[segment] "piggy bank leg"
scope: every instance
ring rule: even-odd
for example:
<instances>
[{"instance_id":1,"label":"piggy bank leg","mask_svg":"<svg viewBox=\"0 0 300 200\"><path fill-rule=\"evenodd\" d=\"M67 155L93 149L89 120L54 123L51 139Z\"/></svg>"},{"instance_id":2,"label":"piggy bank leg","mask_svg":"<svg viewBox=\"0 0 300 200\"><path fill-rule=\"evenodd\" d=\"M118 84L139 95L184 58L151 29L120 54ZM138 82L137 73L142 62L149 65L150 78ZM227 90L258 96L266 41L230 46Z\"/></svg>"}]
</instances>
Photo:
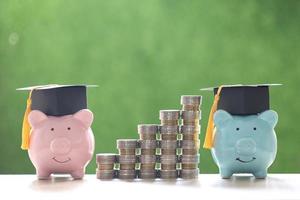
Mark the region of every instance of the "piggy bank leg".
<instances>
[{"instance_id":1,"label":"piggy bank leg","mask_svg":"<svg viewBox=\"0 0 300 200\"><path fill-rule=\"evenodd\" d=\"M45 180L50 179L51 172L47 170L41 169L37 169L36 172L37 176L39 180Z\"/></svg>"},{"instance_id":2,"label":"piggy bank leg","mask_svg":"<svg viewBox=\"0 0 300 200\"><path fill-rule=\"evenodd\" d=\"M85 170L83 169L78 169L80 170L73 171L71 174L71 176L75 179L82 179L85 173Z\"/></svg>"},{"instance_id":3,"label":"piggy bank leg","mask_svg":"<svg viewBox=\"0 0 300 200\"><path fill-rule=\"evenodd\" d=\"M267 169L263 169L263 170L255 172L252 174L256 177L254 178L261 179L262 179L266 178L267 174Z\"/></svg>"},{"instance_id":4,"label":"piggy bank leg","mask_svg":"<svg viewBox=\"0 0 300 200\"><path fill-rule=\"evenodd\" d=\"M220 170L220 174L223 179L227 179L231 178L231 177L233 174L234 173L230 170L226 168L220 168L219 172Z\"/></svg>"}]
</instances>

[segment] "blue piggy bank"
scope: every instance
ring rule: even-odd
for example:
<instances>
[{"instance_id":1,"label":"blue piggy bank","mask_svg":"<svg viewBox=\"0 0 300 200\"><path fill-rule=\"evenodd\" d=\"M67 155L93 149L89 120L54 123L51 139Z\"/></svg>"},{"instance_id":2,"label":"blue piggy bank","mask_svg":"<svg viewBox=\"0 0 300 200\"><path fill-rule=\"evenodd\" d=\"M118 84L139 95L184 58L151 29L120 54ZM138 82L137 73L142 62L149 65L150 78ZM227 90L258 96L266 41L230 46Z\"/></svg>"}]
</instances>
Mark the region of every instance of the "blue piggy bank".
<instances>
[{"instance_id":1,"label":"blue piggy bank","mask_svg":"<svg viewBox=\"0 0 300 200\"><path fill-rule=\"evenodd\" d=\"M216 128L214 135L214 146L212 149L212 155L214 160L218 166L220 174L222 178L230 178L235 173L251 173L257 178L266 178L268 167L272 164L275 159L277 150L277 138L274 129L278 120L278 116L276 112L272 110L268 110L256 115L239 116L230 114L223 110L218 110L214 115L214 123Z\"/></svg>"}]
</instances>

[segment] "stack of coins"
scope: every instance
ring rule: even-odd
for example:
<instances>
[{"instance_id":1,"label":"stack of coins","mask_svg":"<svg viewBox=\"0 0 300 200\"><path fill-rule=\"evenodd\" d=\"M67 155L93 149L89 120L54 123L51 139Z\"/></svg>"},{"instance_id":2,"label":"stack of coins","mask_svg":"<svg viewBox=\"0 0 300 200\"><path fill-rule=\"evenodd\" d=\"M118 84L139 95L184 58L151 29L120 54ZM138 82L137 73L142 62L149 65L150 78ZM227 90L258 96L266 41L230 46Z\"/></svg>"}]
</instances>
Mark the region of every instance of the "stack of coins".
<instances>
[{"instance_id":1,"label":"stack of coins","mask_svg":"<svg viewBox=\"0 0 300 200\"><path fill-rule=\"evenodd\" d=\"M107 154L103 153L105 154L97 154L96 157L97 166L96 173L98 179L106 180L111 179L113 179L115 176L115 166L117 154Z\"/></svg>"},{"instance_id":2,"label":"stack of coins","mask_svg":"<svg viewBox=\"0 0 300 200\"><path fill-rule=\"evenodd\" d=\"M181 95L181 100L182 110L191 111L199 111L200 109L200 107L202 103L202 96L194 95L183 95L182 97Z\"/></svg>"},{"instance_id":3,"label":"stack of coins","mask_svg":"<svg viewBox=\"0 0 300 200\"><path fill-rule=\"evenodd\" d=\"M186 95L181 97L181 101L182 109L181 113L182 123L181 129L180 131L182 135L181 148L182 146L181 167L181 178L186 179L197 178L199 173L198 165L199 161L199 153L198 155L200 144L199 136L200 130L200 125L199 123L201 119L201 112L200 108L202 99L201 96L196 96Z\"/></svg>"},{"instance_id":4,"label":"stack of coins","mask_svg":"<svg viewBox=\"0 0 300 200\"><path fill-rule=\"evenodd\" d=\"M140 136L139 145L141 150L140 153L140 169L139 178L144 179L155 179L156 177L156 150L157 144L156 135L158 132L158 125L152 124L142 124L138 125L138 132Z\"/></svg>"},{"instance_id":5,"label":"stack of coins","mask_svg":"<svg viewBox=\"0 0 300 200\"><path fill-rule=\"evenodd\" d=\"M136 156L137 140L135 139L121 139L117 140L117 147L119 151L119 166L118 177L121 179L134 179L136 176L135 166L136 164Z\"/></svg>"},{"instance_id":6,"label":"stack of coins","mask_svg":"<svg viewBox=\"0 0 300 200\"><path fill-rule=\"evenodd\" d=\"M165 179L174 179L178 177L177 168L176 170L177 158L177 139L179 131L179 126L178 126L180 118L180 111L178 110L161 110L160 113L160 119L161 123L160 130L161 137L160 144L161 151L160 160L161 165L160 166L160 178Z\"/></svg>"},{"instance_id":7,"label":"stack of coins","mask_svg":"<svg viewBox=\"0 0 300 200\"><path fill-rule=\"evenodd\" d=\"M140 140L156 140L156 136L158 132L158 125L154 124L142 124L138 125L138 131L140 138Z\"/></svg>"},{"instance_id":8,"label":"stack of coins","mask_svg":"<svg viewBox=\"0 0 300 200\"><path fill-rule=\"evenodd\" d=\"M181 177L184 179L193 179L198 177L199 171L198 167L199 159L199 154L194 154L196 155L182 155L181 160L181 168L182 166L181 173Z\"/></svg>"},{"instance_id":9,"label":"stack of coins","mask_svg":"<svg viewBox=\"0 0 300 200\"><path fill-rule=\"evenodd\" d=\"M97 154L97 178L102 179L111 179L115 177L122 179L133 179L138 177L144 179L153 179L159 177L163 179L174 179L180 177L184 179L188 179L197 178L199 173L198 165L200 155L198 154L199 150L200 142L199 138L200 128L201 112L200 108L202 99L201 96L186 96L181 96L182 110L161 110L159 117L162 125L148 124L142 124L138 125L139 140L133 139L121 139L117 140L117 147L119 151L119 155L111 154ZM181 118L183 123L179 126Z\"/></svg>"}]
</instances>

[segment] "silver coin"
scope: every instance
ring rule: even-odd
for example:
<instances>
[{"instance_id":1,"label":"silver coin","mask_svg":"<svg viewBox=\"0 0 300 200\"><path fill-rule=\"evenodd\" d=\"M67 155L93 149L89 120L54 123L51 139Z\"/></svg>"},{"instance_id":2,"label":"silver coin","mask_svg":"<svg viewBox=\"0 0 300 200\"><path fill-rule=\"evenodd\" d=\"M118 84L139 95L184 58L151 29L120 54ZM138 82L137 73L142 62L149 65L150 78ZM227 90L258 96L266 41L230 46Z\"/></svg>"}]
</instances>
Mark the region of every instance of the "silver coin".
<instances>
[{"instance_id":1,"label":"silver coin","mask_svg":"<svg viewBox=\"0 0 300 200\"><path fill-rule=\"evenodd\" d=\"M176 164L177 162L177 156L175 155L162 155L161 154L160 159L161 164Z\"/></svg>"},{"instance_id":2,"label":"silver coin","mask_svg":"<svg viewBox=\"0 0 300 200\"><path fill-rule=\"evenodd\" d=\"M150 163L148 164L152 163L155 163L156 161L156 155L140 155L140 163Z\"/></svg>"},{"instance_id":3,"label":"silver coin","mask_svg":"<svg viewBox=\"0 0 300 200\"><path fill-rule=\"evenodd\" d=\"M134 155L119 155L119 163L122 164L131 164L136 163L137 159L138 158Z\"/></svg>"},{"instance_id":4,"label":"silver coin","mask_svg":"<svg viewBox=\"0 0 300 200\"><path fill-rule=\"evenodd\" d=\"M202 103L202 96L194 95L182 95L181 98L181 105L201 105Z\"/></svg>"},{"instance_id":5,"label":"silver coin","mask_svg":"<svg viewBox=\"0 0 300 200\"><path fill-rule=\"evenodd\" d=\"M178 173L177 170L160 170L160 178L163 179L176 179L178 177Z\"/></svg>"},{"instance_id":6,"label":"silver coin","mask_svg":"<svg viewBox=\"0 0 300 200\"><path fill-rule=\"evenodd\" d=\"M160 143L161 149L176 149L177 147L177 142L178 144L177 140L161 140Z\"/></svg>"},{"instance_id":7,"label":"silver coin","mask_svg":"<svg viewBox=\"0 0 300 200\"><path fill-rule=\"evenodd\" d=\"M138 127L138 133L141 134L154 134L158 132L158 125L154 124L139 124Z\"/></svg>"},{"instance_id":8,"label":"silver coin","mask_svg":"<svg viewBox=\"0 0 300 200\"><path fill-rule=\"evenodd\" d=\"M184 169L180 170L180 177L183 179L194 179L198 178L199 173L199 169Z\"/></svg>"},{"instance_id":9,"label":"silver coin","mask_svg":"<svg viewBox=\"0 0 300 200\"><path fill-rule=\"evenodd\" d=\"M108 153L102 153L100 154L96 154L96 159L97 163L104 164L111 164L116 162L116 156L117 156L116 154Z\"/></svg>"},{"instance_id":10,"label":"silver coin","mask_svg":"<svg viewBox=\"0 0 300 200\"><path fill-rule=\"evenodd\" d=\"M104 163L99 164L101 163L97 163L97 168L100 170L110 170L114 169L115 163L110 163L108 164L109 163L102 164Z\"/></svg>"},{"instance_id":11,"label":"silver coin","mask_svg":"<svg viewBox=\"0 0 300 200\"><path fill-rule=\"evenodd\" d=\"M118 178L121 179L132 179L136 178L136 170L119 170L118 173Z\"/></svg>"},{"instance_id":12,"label":"silver coin","mask_svg":"<svg viewBox=\"0 0 300 200\"><path fill-rule=\"evenodd\" d=\"M104 180L113 179L115 175L115 171L113 170L96 170L96 175L97 179L102 179Z\"/></svg>"},{"instance_id":13,"label":"silver coin","mask_svg":"<svg viewBox=\"0 0 300 200\"><path fill-rule=\"evenodd\" d=\"M155 179L157 177L157 173L155 169L151 170L140 170L139 174L139 178L144 179Z\"/></svg>"},{"instance_id":14,"label":"silver coin","mask_svg":"<svg viewBox=\"0 0 300 200\"><path fill-rule=\"evenodd\" d=\"M159 119L162 120L178 120L180 117L180 110L160 110L160 114Z\"/></svg>"},{"instance_id":15,"label":"silver coin","mask_svg":"<svg viewBox=\"0 0 300 200\"><path fill-rule=\"evenodd\" d=\"M182 155L181 158L181 162L184 164L194 164L199 162L199 160L200 154L196 154L198 155Z\"/></svg>"},{"instance_id":16,"label":"silver coin","mask_svg":"<svg viewBox=\"0 0 300 200\"><path fill-rule=\"evenodd\" d=\"M179 133L179 126L175 126L163 125L159 127L159 130L161 134L168 133L172 133L176 134Z\"/></svg>"},{"instance_id":17,"label":"silver coin","mask_svg":"<svg viewBox=\"0 0 300 200\"><path fill-rule=\"evenodd\" d=\"M117 148L120 149L133 149L137 147L137 140L135 139L118 139L117 142Z\"/></svg>"},{"instance_id":18,"label":"silver coin","mask_svg":"<svg viewBox=\"0 0 300 200\"><path fill-rule=\"evenodd\" d=\"M201 118L201 111L181 111L181 117L182 119L187 121L194 120L200 120Z\"/></svg>"},{"instance_id":19,"label":"silver coin","mask_svg":"<svg viewBox=\"0 0 300 200\"><path fill-rule=\"evenodd\" d=\"M180 132L183 134L191 134L200 133L201 126L199 124L198 126L192 125L184 125L180 127Z\"/></svg>"},{"instance_id":20,"label":"silver coin","mask_svg":"<svg viewBox=\"0 0 300 200\"><path fill-rule=\"evenodd\" d=\"M182 140L181 145L182 143L182 149L199 149L200 145L200 140Z\"/></svg>"},{"instance_id":21,"label":"silver coin","mask_svg":"<svg viewBox=\"0 0 300 200\"><path fill-rule=\"evenodd\" d=\"M157 145L157 141L155 140L139 140L141 150L142 149L155 149Z\"/></svg>"}]
</instances>

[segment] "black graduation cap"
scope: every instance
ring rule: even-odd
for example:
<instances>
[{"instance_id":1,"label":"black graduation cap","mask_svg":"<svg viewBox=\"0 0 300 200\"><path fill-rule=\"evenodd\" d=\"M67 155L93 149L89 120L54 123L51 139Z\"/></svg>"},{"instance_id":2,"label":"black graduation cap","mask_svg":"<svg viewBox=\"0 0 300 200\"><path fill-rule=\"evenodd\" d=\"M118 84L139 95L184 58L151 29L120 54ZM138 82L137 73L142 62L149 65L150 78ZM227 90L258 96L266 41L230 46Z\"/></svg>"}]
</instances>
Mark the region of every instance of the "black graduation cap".
<instances>
[{"instance_id":1,"label":"black graduation cap","mask_svg":"<svg viewBox=\"0 0 300 200\"><path fill-rule=\"evenodd\" d=\"M270 84L248 85L244 85L238 84L240 85L224 85L216 87L206 88L200 90L213 91L215 96L213 104L210 111L204 144L204 148L211 149L213 142L213 132L214 128L213 117L216 111L221 109L226 111L233 115L242 115L240 116L248 115L252 115L260 113L270 109L269 98L269 86L277 86L282 84Z\"/></svg>"},{"instance_id":2,"label":"black graduation cap","mask_svg":"<svg viewBox=\"0 0 300 200\"><path fill-rule=\"evenodd\" d=\"M217 110L221 109L226 111L233 115L250 115L257 114L270 109L269 96L269 86L277 86L282 84L260 84L258 85L226 85L222 86L219 97L219 100L217 106ZM206 88L200 90L214 91L214 95L216 95L220 86L216 87Z\"/></svg>"},{"instance_id":3,"label":"black graduation cap","mask_svg":"<svg viewBox=\"0 0 300 200\"><path fill-rule=\"evenodd\" d=\"M31 110L38 110L49 116L61 116L66 115L73 114L82 109L87 109L87 102L86 87L95 87L95 85L59 85L53 84L51 85L36 86L16 89L19 90L27 90L31 91Z\"/></svg>"},{"instance_id":4,"label":"black graduation cap","mask_svg":"<svg viewBox=\"0 0 300 200\"><path fill-rule=\"evenodd\" d=\"M23 88L19 88L16 90L22 90L29 91L29 96L27 100L27 105L26 110L24 115L22 133L22 149L28 149L29 145L29 136L31 128L28 122L28 116L31 110L38 110L49 116L60 116L73 114L80 110L87 108L87 98L86 91L87 87L98 87L95 85L62 85L53 84L49 85L45 85L35 86Z\"/></svg>"}]
</instances>

